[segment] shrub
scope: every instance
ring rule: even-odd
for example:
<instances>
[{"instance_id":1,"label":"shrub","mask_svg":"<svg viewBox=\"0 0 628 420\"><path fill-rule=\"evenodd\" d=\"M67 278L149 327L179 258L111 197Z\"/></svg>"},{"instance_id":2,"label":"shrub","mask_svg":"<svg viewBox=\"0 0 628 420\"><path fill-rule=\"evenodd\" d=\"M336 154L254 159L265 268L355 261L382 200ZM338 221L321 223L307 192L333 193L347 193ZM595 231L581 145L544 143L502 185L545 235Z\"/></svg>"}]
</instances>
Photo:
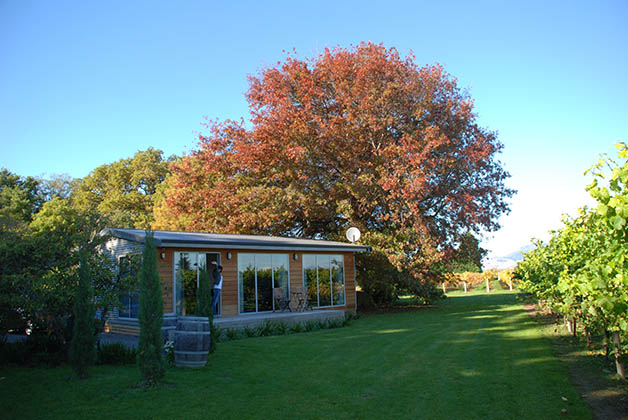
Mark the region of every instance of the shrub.
<instances>
[{"instance_id":1,"label":"shrub","mask_svg":"<svg viewBox=\"0 0 628 420\"><path fill-rule=\"evenodd\" d=\"M101 345L97 353L97 363L101 365L119 365L132 364L136 362L137 352L134 348L128 348L120 343L113 343L111 344L105 344Z\"/></svg>"},{"instance_id":2,"label":"shrub","mask_svg":"<svg viewBox=\"0 0 628 420\"><path fill-rule=\"evenodd\" d=\"M305 331L305 330L304 326L300 323L296 323L291 327L289 331L292 333L299 333Z\"/></svg>"},{"instance_id":3,"label":"shrub","mask_svg":"<svg viewBox=\"0 0 628 420\"><path fill-rule=\"evenodd\" d=\"M215 352L216 348L216 344L222 340L223 333L223 329L213 323L213 316L209 316L210 326L210 347L209 352L211 353Z\"/></svg>"},{"instance_id":4,"label":"shrub","mask_svg":"<svg viewBox=\"0 0 628 420\"><path fill-rule=\"evenodd\" d=\"M258 336L258 330L254 328L249 327L245 327L244 330L244 334L248 337L254 337Z\"/></svg>"},{"instance_id":5,"label":"shrub","mask_svg":"<svg viewBox=\"0 0 628 420\"><path fill-rule=\"evenodd\" d=\"M414 297L420 300L423 304L428 305L432 304L446 297L442 290L435 285L431 283L424 283L415 281L410 283L406 286L408 293Z\"/></svg>"},{"instance_id":6,"label":"shrub","mask_svg":"<svg viewBox=\"0 0 628 420\"><path fill-rule=\"evenodd\" d=\"M327 323L327 328L331 329L334 328L339 328L343 326L344 326L344 320L336 319L329 319Z\"/></svg>"},{"instance_id":7,"label":"shrub","mask_svg":"<svg viewBox=\"0 0 628 420\"><path fill-rule=\"evenodd\" d=\"M173 368L175 365L175 364L174 341L167 341L164 345L164 351L167 365Z\"/></svg>"},{"instance_id":8,"label":"shrub","mask_svg":"<svg viewBox=\"0 0 628 420\"><path fill-rule=\"evenodd\" d=\"M288 328L286 324L281 322L279 322L275 324L275 333L278 335L284 335L288 332Z\"/></svg>"},{"instance_id":9,"label":"shrub","mask_svg":"<svg viewBox=\"0 0 628 420\"><path fill-rule=\"evenodd\" d=\"M41 334L34 334L21 341L11 343L0 341L0 365L40 366L53 367L67 362L67 345L54 336L49 336Z\"/></svg>"},{"instance_id":10,"label":"shrub","mask_svg":"<svg viewBox=\"0 0 628 420\"><path fill-rule=\"evenodd\" d=\"M308 332L311 331L315 330L317 327L317 323L314 321L307 321L304 325L304 330Z\"/></svg>"},{"instance_id":11,"label":"shrub","mask_svg":"<svg viewBox=\"0 0 628 420\"><path fill-rule=\"evenodd\" d=\"M230 328L225 331L225 336L227 340L234 340L239 338L240 334L239 330Z\"/></svg>"}]
</instances>

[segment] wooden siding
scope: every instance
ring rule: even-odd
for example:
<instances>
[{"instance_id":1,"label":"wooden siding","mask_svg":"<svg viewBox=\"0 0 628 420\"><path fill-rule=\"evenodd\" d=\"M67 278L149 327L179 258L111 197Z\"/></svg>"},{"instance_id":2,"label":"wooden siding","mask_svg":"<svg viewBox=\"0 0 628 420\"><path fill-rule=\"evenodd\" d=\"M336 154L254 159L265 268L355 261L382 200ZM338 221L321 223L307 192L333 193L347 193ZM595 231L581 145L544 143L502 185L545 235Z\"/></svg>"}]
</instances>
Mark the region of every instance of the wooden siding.
<instances>
[{"instance_id":1,"label":"wooden siding","mask_svg":"<svg viewBox=\"0 0 628 420\"><path fill-rule=\"evenodd\" d=\"M174 314L173 299L174 277L173 273L174 259L174 252L195 252L220 253L220 261L223 268L222 316L227 317L239 315L238 298L238 253L289 254L289 278L290 290L303 285L302 270L303 254L316 254L343 255L344 259L345 289L345 297L346 301L344 306L335 306L329 309L334 309L354 311L356 295L355 288L354 254L350 252L296 252L297 260L293 259L295 252L234 249L186 248L158 248L158 269L163 291L164 314ZM121 239L114 239L112 244L107 247L113 258L117 259L121 256L142 251L142 245ZM137 327L118 324L110 324L111 331L126 334L136 333ZM233 256L229 261L226 256L228 251ZM117 309L112 316L117 319Z\"/></svg>"},{"instance_id":2,"label":"wooden siding","mask_svg":"<svg viewBox=\"0 0 628 420\"><path fill-rule=\"evenodd\" d=\"M114 321L107 321L105 327L105 333L121 334L128 335L139 336L139 324L134 325L118 323Z\"/></svg>"},{"instance_id":3,"label":"wooden siding","mask_svg":"<svg viewBox=\"0 0 628 420\"><path fill-rule=\"evenodd\" d=\"M165 314L174 312L173 305L173 267L174 255L172 249L162 248L157 248L158 258L158 270L162 286L164 307L163 312ZM166 257L162 259L162 255Z\"/></svg>"},{"instance_id":4,"label":"wooden siding","mask_svg":"<svg viewBox=\"0 0 628 420\"><path fill-rule=\"evenodd\" d=\"M316 254L343 255L344 259L345 285L345 294L346 304L342 306L335 306L329 309L335 309L355 311L355 287L354 256L352 252L339 253L335 252L296 252L297 260L293 259L294 252L233 249L187 248L158 248L158 266L164 292L164 313L173 313L173 274L174 252L191 252L220 253L220 262L223 267L222 312L221 316L228 317L239 315L238 298L239 294L238 285L238 253L288 254L290 263L289 270L290 289L303 285L302 272L302 260L304 254ZM231 260L226 259L228 251L232 256ZM161 258L161 253L165 253L165 259Z\"/></svg>"}]
</instances>

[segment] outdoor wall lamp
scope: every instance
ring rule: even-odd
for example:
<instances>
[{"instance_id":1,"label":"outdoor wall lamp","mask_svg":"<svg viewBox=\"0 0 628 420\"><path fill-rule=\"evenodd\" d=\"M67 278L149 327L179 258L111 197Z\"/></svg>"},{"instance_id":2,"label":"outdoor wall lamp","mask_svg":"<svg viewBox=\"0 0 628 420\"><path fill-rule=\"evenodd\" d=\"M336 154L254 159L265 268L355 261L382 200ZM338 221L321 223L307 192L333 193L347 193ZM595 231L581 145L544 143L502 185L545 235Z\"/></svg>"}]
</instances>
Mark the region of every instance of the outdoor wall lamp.
<instances>
[{"instance_id":1,"label":"outdoor wall lamp","mask_svg":"<svg viewBox=\"0 0 628 420\"><path fill-rule=\"evenodd\" d=\"M166 257L166 256L165 252L161 252L160 256L163 261Z\"/></svg>"},{"instance_id":2,"label":"outdoor wall lamp","mask_svg":"<svg viewBox=\"0 0 628 420\"><path fill-rule=\"evenodd\" d=\"M298 259L298 254L296 253L293 254L293 258L296 262Z\"/></svg>"},{"instance_id":3,"label":"outdoor wall lamp","mask_svg":"<svg viewBox=\"0 0 628 420\"><path fill-rule=\"evenodd\" d=\"M227 260L231 260L232 258L232 254L231 252L227 252L226 255Z\"/></svg>"}]
</instances>

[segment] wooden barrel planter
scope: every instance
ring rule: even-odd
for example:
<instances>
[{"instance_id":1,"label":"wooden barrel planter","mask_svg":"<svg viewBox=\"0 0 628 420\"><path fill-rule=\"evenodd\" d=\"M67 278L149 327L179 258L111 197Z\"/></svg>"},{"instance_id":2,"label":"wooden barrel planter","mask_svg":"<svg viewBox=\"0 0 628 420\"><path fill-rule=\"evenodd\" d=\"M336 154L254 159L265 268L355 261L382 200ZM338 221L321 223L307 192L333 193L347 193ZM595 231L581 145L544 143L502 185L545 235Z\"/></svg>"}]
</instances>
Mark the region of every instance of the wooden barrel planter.
<instances>
[{"instance_id":1,"label":"wooden barrel planter","mask_svg":"<svg viewBox=\"0 0 628 420\"><path fill-rule=\"evenodd\" d=\"M174 347L175 363L176 367L201 367L206 365L210 346L210 327L208 317L202 317L186 316L178 318L175 333Z\"/></svg>"}]
</instances>

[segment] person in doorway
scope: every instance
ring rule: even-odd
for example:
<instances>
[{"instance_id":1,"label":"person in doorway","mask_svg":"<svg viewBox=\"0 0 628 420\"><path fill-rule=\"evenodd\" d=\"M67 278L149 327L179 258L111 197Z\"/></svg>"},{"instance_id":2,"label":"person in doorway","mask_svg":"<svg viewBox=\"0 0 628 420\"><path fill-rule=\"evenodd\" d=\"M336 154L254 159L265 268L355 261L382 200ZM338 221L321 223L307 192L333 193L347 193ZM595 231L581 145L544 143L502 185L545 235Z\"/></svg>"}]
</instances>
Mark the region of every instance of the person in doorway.
<instances>
[{"instance_id":1,"label":"person in doorway","mask_svg":"<svg viewBox=\"0 0 628 420\"><path fill-rule=\"evenodd\" d=\"M212 306L214 315L217 315L217 305L220 298L221 290L222 289L223 277L222 273L223 267L217 264L213 271L213 280L214 278L213 291Z\"/></svg>"}]
</instances>

